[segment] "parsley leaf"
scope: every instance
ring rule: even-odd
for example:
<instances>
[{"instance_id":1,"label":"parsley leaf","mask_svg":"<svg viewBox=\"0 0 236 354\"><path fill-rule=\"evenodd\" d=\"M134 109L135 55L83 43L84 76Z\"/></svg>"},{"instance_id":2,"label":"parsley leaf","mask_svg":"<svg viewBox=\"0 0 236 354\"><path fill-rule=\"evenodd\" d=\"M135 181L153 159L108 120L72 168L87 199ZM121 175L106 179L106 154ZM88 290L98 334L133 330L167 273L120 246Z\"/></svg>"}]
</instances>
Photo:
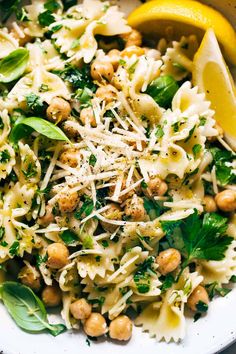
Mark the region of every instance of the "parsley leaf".
<instances>
[{"instance_id":1,"label":"parsley leaf","mask_svg":"<svg viewBox=\"0 0 236 354\"><path fill-rule=\"evenodd\" d=\"M69 230L64 230L64 231L60 233L60 237L64 242L64 243L68 245L72 244L76 241L78 241L78 236L73 231Z\"/></svg>"},{"instance_id":2,"label":"parsley leaf","mask_svg":"<svg viewBox=\"0 0 236 354\"><path fill-rule=\"evenodd\" d=\"M31 94L26 95L26 100L27 106L31 113L35 114L36 116L40 116L45 114L47 106L46 105L41 99L40 97L33 93L29 93Z\"/></svg>"},{"instance_id":3,"label":"parsley leaf","mask_svg":"<svg viewBox=\"0 0 236 354\"><path fill-rule=\"evenodd\" d=\"M5 234L5 229L2 225L0 228L0 241L2 239Z\"/></svg>"},{"instance_id":4,"label":"parsley leaf","mask_svg":"<svg viewBox=\"0 0 236 354\"><path fill-rule=\"evenodd\" d=\"M229 163L236 159L236 155L231 152L226 150L222 150L216 147L215 148L211 148L210 151L213 157L213 163L215 164L216 170L216 177L221 186L224 186L231 183L235 183L236 181L236 175L233 171L232 167L227 165Z\"/></svg>"},{"instance_id":5,"label":"parsley leaf","mask_svg":"<svg viewBox=\"0 0 236 354\"><path fill-rule=\"evenodd\" d=\"M77 0L62 0L63 5L64 9L64 11L65 11L71 7L77 4Z\"/></svg>"},{"instance_id":6,"label":"parsley leaf","mask_svg":"<svg viewBox=\"0 0 236 354\"><path fill-rule=\"evenodd\" d=\"M89 158L89 165L93 167L94 167L97 161L97 159L95 155L93 154L91 154Z\"/></svg>"},{"instance_id":7,"label":"parsley leaf","mask_svg":"<svg viewBox=\"0 0 236 354\"><path fill-rule=\"evenodd\" d=\"M2 0L4 1L0 1L0 21L4 22L2 23L6 22L9 17L14 13L16 13L21 3L21 0L10 0L6 1Z\"/></svg>"},{"instance_id":8,"label":"parsley leaf","mask_svg":"<svg viewBox=\"0 0 236 354\"><path fill-rule=\"evenodd\" d=\"M203 147L199 144L195 144L192 149L195 160L197 156L200 152L202 148Z\"/></svg>"},{"instance_id":9,"label":"parsley leaf","mask_svg":"<svg viewBox=\"0 0 236 354\"><path fill-rule=\"evenodd\" d=\"M172 286L175 281L175 279L173 275L171 274L167 274L161 286L161 291L164 292Z\"/></svg>"},{"instance_id":10,"label":"parsley leaf","mask_svg":"<svg viewBox=\"0 0 236 354\"><path fill-rule=\"evenodd\" d=\"M10 159L11 157L9 151L6 149L2 151L0 151L0 163L7 163Z\"/></svg>"},{"instance_id":11,"label":"parsley leaf","mask_svg":"<svg viewBox=\"0 0 236 354\"><path fill-rule=\"evenodd\" d=\"M162 204L160 201L157 201L144 197L144 207L151 220L153 220L155 219L162 214L166 209Z\"/></svg>"},{"instance_id":12,"label":"parsley leaf","mask_svg":"<svg viewBox=\"0 0 236 354\"><path fill-rule=\"evenodd\" d=\"M92 199L88 198L86 198L85 202L83 204L80 209L75 212L74 215L76 219L80 220L89 215L90 215L94 208L94 205Z\"/></svg>"},{"instance_id":13,"label":"parsley leaf","mask_svg":"<svg viewBox=\"0 0 236 354\"><path fill-rule=\"evenodd\" d=\"M208 305L202 301L200 301L196 304L196 308L198 312L203 313L207 312L208 308Z\"/></svg>"},{"instance_id":14,"label":"parsley leaf","mask_svg":"<svg viewBox=\"0 0 236 354\"><path fill-rule=\"evenodd\" d=\"M203 220L198 214L196 210L192 215L185 219L176 221L162 221L161 223L162 227L166 234L167 239L171 247L173 247L179 250L185 259L182 266L185 266L190 263L193 259L216 260L216 261L224 259L224 255L233 238L225 235L227 227L227 219L215 213L211 213L205 214Z\"/></svg>"},{"instance_id":15,"label":"parsley leaf","mask_svg":"<svg viewBox=\"0 0 236 354\"><path fill-rule=\"evenodd\" d=\"M49 0L44 4L44 8L52 12L56 10L60 9L60 5L57 1L53 0Z\"/></svg>"},{"instance_id":16,"label":"parsley leaf","mask_svg":"<svg viewBox=\"0 0 236 354\"><path fill-rule=\"evenodd\" d=\"M212 300L215 295L219 295L223 297L225 297L231 290L232 289L221 287L220 288L218 284L215 280L215 282L211 283L205 285L205 287L208 293L210 300Z\"/></svg>"},{"instance_id":17,"label":"parsley leaf","mask_svg":"<svg viewBox=\"0 0 236 354\"><path fill-rule=\"evenodd\" d=\"M164 136L164 132L161 126L159 125L158 125L156 130L155 135L158 139L162 138Z\"/></svg>"},{"instance_id":18,"label":"parsley leaf","mask_svg":"<svg viewBox=\"0 0 236 354\"><path fill-rule=\"evenodd\" d=\"M19 249L20 245L18 241L14 241L9 250L10 255L13 256L18 254Z\"/></svg>"},{"instance_id":19,"label":"parsley leaf","mask_svg":"<svg viewBox=\"0 0 236 354\"><path fill-rule=\"evenodd\" d=\"M52 13L50 12L52 11L47 10L39 14L38 19L39 24L43 27L44 27L48 26L54 22L55 22L55 19Z\"/></svg>"}]
</instances>

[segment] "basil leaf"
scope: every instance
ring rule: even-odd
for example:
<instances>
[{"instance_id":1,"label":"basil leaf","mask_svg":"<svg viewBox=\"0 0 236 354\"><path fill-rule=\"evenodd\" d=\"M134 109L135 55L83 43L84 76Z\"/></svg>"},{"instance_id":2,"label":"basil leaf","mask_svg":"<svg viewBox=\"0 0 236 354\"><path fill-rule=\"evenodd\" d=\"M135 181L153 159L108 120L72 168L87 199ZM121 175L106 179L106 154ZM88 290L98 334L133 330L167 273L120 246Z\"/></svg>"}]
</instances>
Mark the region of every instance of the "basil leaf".
<instances>
[{"instance_id":1,"label":"basil leaf","mask_svg":"<svg viewBox=\"0 0 236 354\"><path fill-rule=\"evenodd\" d=\"M178 91L179 87L177 83L173 77L169 75L165 75L158 78L153 81L149 84L147 89L146 92L148 94L155 100L158 105L166 109L171 107L172 100L176 92Z\"/></svg>"},{"instance_id":2,"label":"basil leaf","mask_svg":"<svg viewBox=\"0 0 236 354\"><path fill-rule=\"evenodd\" d=\"M73 244L74 242L78 241L78 236L73 231L69 230L63 230L65 231L61 232L60 237L67 245Z\"/></svg>"},{"instance_id":3,"label":"basil leaf","mask_svg":"<svg viewBox=\"0 0 236 354\"><path fill-rule=\"evenodd\" d=\"M21 48L12 52L7 56L0 61L0 82L3 83L8 83L19 78L24 72L26 68L29 58L29 52L27 49Z\"/></svg>"},{"instance_id":4,"label":"basil leaf","mask_svg":"<svg viewBox=\"0 0 236 354\"><path fill-rule=\"evenodd\" d=\"M66 327L61 324L54 325L48 323L47 314L44 306L42 302L34 293L30 288L23 285L19 283L10 281L2 283L0 290L1 298L3 302L11 316L19 327L29 332L40 332L45 329L49 331L51 335L56 336L65 331Z\"/></svg>"},{"instance_id":5,"label":"basil leaf","mask_svg":"<svg viewBox=\"0 0 236 354\"><path fill-rule=\"evenodd\" d=\"M34 130L50 139L70 142L66 135L64 133L61 129L50 122L47 121L41 118L35 117L28 117L30 118L25 118L16 123L11 133L10 138L13 142L17 142L20 139L26 136L25 134L26 130L22 129L22 125L28 127L32 128Z\"/></svg>"}]
</instances>

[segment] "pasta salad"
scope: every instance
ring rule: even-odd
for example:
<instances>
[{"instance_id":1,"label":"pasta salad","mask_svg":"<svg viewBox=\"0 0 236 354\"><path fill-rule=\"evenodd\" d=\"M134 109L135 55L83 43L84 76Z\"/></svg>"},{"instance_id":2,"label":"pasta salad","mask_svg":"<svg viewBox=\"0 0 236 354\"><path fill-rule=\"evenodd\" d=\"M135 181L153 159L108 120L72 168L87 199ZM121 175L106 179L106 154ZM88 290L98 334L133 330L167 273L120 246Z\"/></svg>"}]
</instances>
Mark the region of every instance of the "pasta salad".
<instances>
[{"instance_id":1,"label":"pasta salad","mask_svg":"<svg viewBox=\"0 0 236 354\"><path fill-rule=\"evenodd\" d=\"M224 138L224 132L214 119L215 113L210 103L192 82L193 58L199 47L199 39L194 35L180 37L179 41L173 40L171 28L166 27L166 37L155 41L142 37L141 33L128 25L123 13L112 3L95 0L84 0L81 5L74 1L37 0L19 8L2 3L3 25L0 32L0 298L19 327L33 333L46 330L55 336L68 329L83 330L88 337L108 336L113 339L124 341L131 339L133 323L160 341L179 341L185 337L187 308L195 320L206 314L214 295L225 296L230 290L230 284L236 281L236 221L234 213L236 208L236 156L230 144ZM45 308L59 308L63 324L49 324ZM11 12L15 12L16 18L8 22Z\"/></svg>"}]
</instances>

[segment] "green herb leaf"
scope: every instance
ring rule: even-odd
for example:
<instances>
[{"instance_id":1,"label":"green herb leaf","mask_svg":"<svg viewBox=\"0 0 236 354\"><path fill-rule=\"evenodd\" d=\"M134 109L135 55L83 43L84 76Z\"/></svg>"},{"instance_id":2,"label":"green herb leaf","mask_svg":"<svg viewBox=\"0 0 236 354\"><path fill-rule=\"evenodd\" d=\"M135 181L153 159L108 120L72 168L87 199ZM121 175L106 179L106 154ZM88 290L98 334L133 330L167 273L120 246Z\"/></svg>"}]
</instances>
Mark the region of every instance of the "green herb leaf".
<instances>
[{"instance_id":1,"label":"green herb leaf","mask_svg":"<svg viewBox=\"0 0 236 354\"><path fill-rule=\"evenodd\" d=\"M0 228L0 240L2 240L2 239L5 234L5 229L2 225Z\"/></svg>"},{"instance_id":2,"label":"green herb leaf","mask_svg":"<svg viewBox=\"0 0 236 354\"><path fill-rule=\"evenodd\" d=\"M166 209L160 204L162 203L145 197L144 198L144 207L151 220L153 220L155 219L163 213Z\"/></svg>"},{"instance_id":3,"label":"green herb leaf","mask_svg":"<svg viewBox=\"0 0 236 354\"><path fill-rule=\"evenodd\" d=\"M173 64L172 64L175 69L176 67L179 71L183 72L186 72L187 70L184 66L177 62L173 62Z\"/></svg>"},{"instance_id":4,"label":"green herb leaf","mask_svg":"<svg viewBox=\"0 0 236 354\"><path fill-rule=\"evenodd\" d=\"M228 166L228 162L229 163L236 159L236 155L231 152L226 150L222 150L218 148L211 148L210 151L213 157L213 163L215 164L216 170L216 177L221 186L224 186L231 183L236 183L236 175L233 171L233 168L230 166Z\"/></svg>"},{"instance_id":5,"label":"green herb leaf","mask_svg":"<svg viewBox=\"0 0 236 354\"><path fill-rule=\"evenodd\" d=\"M6 149L2 151L0 151L0 163L7 163L10 159L11 157L9 151Z\"/></svg>"},{"instance_id":6,"label":"green herb leaf","mask_svg":"<svg viewBox=\"0 0 236 354\"><path fill-rule=\"evenodd\" d=\"M78 209L74 214L75 218L79 220L80 220L85 217L89 215L90 215L94 208L94 205L92 199L88 198L87 198L81 207L79 211Z\"/></svg>"},{"instance_id":7,"label":"green herb leaf","mask_svg":"<svg viewBox=\"0 0 236 354\"><path fill-rule=\"evenodd\" d=\"M22 133L22 125L32 128L34 130L50 139L70 142L69 140L62 130L58 127L52 123L45 120L41 118L35 117L28 117L30 118L25 118L19 121L19 123L15 124L14 128L12 130L10 137L13 142L17 142L20 139L24 137L24 130Z\"/></svg>"},{"instance_id":8,"label":"green herb leaf","mask_svg":"<svg viewBox=\"0 0 236 354\"><path fill-rule=\"evenodd\" d=\"M97 87L93 82L90 72L90 68L88 65L84 65L82 68L78 68L70 65L68 65L64 68L66 69L54 71L52 72L56 74L59 76L70 84L74 90L87 88L93 92L95 92Z\"/></svg>"},{"instance_id":9,"label":"green herb leaf","mask_svg":"<svg viewBox=\"0 0 236 354\"><path fill-rule=\"evenodd\" d=\"M49 331L54 337L65 331L66 327L62 324L54 325L48 323L46 311L44 306L42 302L34 293L30 288L16 282L4 282L1 286L1 298L8 311L19 327L29 332L40 332L45 329Z\"/></svg>"},{"instance_id":10,"label":"green herb leaf","mask_svg":"<svg viewBox=\"0 0 236 354\"><path fill-rule=\"evenodd\" d=\"M200 152L202 148L203 147L199 144L195 144L192 149L195 160L197 156Z\"/></svg>"},{"instance_id":11,"label":"green herb leaf","mask_svg":"<svg viewBox=\"0 0 236 354\"><path fill-rule=\"evenodd\" d=\"M48 26L54 22L55 22L55 19L52 13L50 12L52 11L47 10L39 14L38 19L39 24L43 27L44 27Z\"/></svg>"},{"instance_id":12,"label":"green herb leaf","mask_svg":"<svg viewBox=\"0 0 236 354\"><path fill-rule=\"evenodd\" d=\"M10 255L13 256L17 255L19 250L20 245L18 241L14 241L9 250Z\"/></svg>"},{"instance_id":13,"label":"green herb leaf","mask_svg":"<svg viewBox=\"0 0 236 354\"><path fill-rule=\"evenodd\" d=\"M0 83L8 83L13 81L19 78L24 72L27 66L29 58L29 52L27 49L23 48L19 48L11 53L0 61Z\"/></svg>"},{"instance_id":14,"label":"green herb leaf","mask_svg":"<svg viewBox=\"0 0 236 354\"><path fill-rule=\"evenodd\" d=\"M162 138L164 136L164 132L161 126L159 125L158 125L156 130L155 135L158 139Z\"/></svg>"},{"instance_id":15,"label":"green herb leaf","mask_svg":"<svg viewBox=\"0 0 236 354\"><path fill-rule=\"evenodd\" d=\"M173 275L171 274L167 274L161 286L161 291L164 292L172 286L175 281L175 279Z\"/></svg>"},{"instance_id":16,"label":"green herb leaf","mask_svg":"<svg viewBox=\"0 0 236 354\"><path fill-rule=\"evenodd\" d=\"M178 91L179 87L177 83L173 77L168 75L166 75L160 77L156 79L150 84L148 86L146 93L150 95L156 102L158 105L166 109L171 107L172 100L177 91Z\"/></svg>"},{"instance_id":17,"label":"green herb leaf","mask_svg":"<svg viewBox=\"0 0 236 354\"><path fill-rule=\"evenodd\" d=\"M77 4L77 0L62 0L63 5L64 7L64 11L65 11L71 7Z\"/></svg>"},{"instance_id":18,"label":"green herb leaf","mask_svg":"<svg viewBox=\"0 0 236 354\"><path fill-rule=\"evenodd\" d=\"M33 115L37 115L42 116L45 114L47 106L46 105L41 99L40 97L33 93L31 93L25 96L26 98L27 107Z\"/></svg>"},{"instance_id":19,"label":"green herb leaf","mask_svg":"<svg viewBox=\"0 0 236 354\"><path fill-rule=\"evenodd\" d=\"M148 257L138 268L133 277L135 284L137 288L138 292L143 294L148 292L150 289L150 283L151 275L153 274L155 275L156 274L154 270L153 271L152 266L155 260L154 257Z\"/></svg>"},{"instance_id":20,"label":"green herb leaf","mask_svg":"<svg viewBox=\"0 0 236 354\"><path fill-rule=\"evenodd\" d=\"M69 230L63 230L65 231L61 232L60 237L67 245L73 244L76 241L78 241L78 236L73 231Z\"/></svg>"},{"instance_id":21,"label":"green herb leaf","mask_svg":"<svg viewBox=\"0 0 236 354\"><path fill-rule=\"evenodd\" d=\"M213 299L215 295L219 295L223 297L225 297L232 289L221 287L220 288L217 282L213 282L213 283L206 284L205 287L208 293L208 295L211 301Z\"/></svg>"},{"instance_id":22,"label":"green herb leaf","mask_svg":"<svg viewBox=\"0 0 236 354\"><path fill-rule=\"evenodd\" d=\"M234 275L230 278L230 282L236 283L236 275Z\"/></svg>"},{"instance_id":23,"label":"green herb leaf","mask_svg":"<svg viewBox=\"0 0 236 354\"><path fill-rule=\"evenodd\" d=\"M93 154L91 154L89 158L89 165L94 167L97 161L97 159L95 155Z\"/></svg>"},{"instance_id":24,"label":"green herb leaf","mask_svg":"<svg viewBox=\"0 0 236 354\"><path fill-rule=\"evenodd\" d=\"M20 7L21 1L22 0L10 0L6 1L2 0L1 2L0 0L0 22L2 21L3 23L7 21L7 20L12 14L17 12L19 5Z\"/></svg>"},{"instance_id":25,"label":"green herb leaf","mask_svg":"<svg viewBox=\"0 0 236 354\"><path fill-rule=\"evenodd\" d=\"M60 5L57 1L53 0L49 0L44 4L44 8L52 12L57 10L60 9L61 6Z\"/></svg>"},{"instance_id":26,"label":"green herb leaf","mask_svg":"<svg viewBox=\"0 0 236 354\"><path fill-rule=\"evenodd\" d=\"M86 235L84 238L82 246L83 246L83 249L92 249L93 247L93 239L90 235Z\"/></svg>"},{"instance_id":27,"label":"green herb leaf","mask_svg":"<svg viewBox=\"0 0 236 354\"><path fill-rule=\"evenodd\" d=\"M234 238L224 235L227 228L227 219L215 213L211 213L205 214L203 220L198 214L196 210L192 215L185 219L176 221L162 221L161 224L163 229L166 233L168 242L169 242L170 246L178 249L186 259L183 265L186 265L194 259L217 260L216 261L224 259L226 251Z\"/></svg>"},{"instance_id":28,"label":"green herb leaf","mask_svg":"<svg viewBox=\"0 0 236 354\"><path fill-rule=\"evenodd\" d=\"M200 301L196 304L196 308L198 312L203 313L207 312L208 310L208 305L202 301Z\"/></svg>"}]
</instances>

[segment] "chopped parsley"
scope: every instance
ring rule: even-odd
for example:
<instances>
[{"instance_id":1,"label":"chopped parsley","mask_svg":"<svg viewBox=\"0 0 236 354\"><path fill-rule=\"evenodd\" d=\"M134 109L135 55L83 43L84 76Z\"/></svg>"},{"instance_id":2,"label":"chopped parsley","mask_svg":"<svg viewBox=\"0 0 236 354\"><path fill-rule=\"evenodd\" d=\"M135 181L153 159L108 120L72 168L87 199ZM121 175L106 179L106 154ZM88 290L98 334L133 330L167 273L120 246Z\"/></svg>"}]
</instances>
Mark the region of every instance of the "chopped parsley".
<instances>
[{"instance_id":1,"label":"chopped parsley","mask_svg":"<svg viewBox=\"0 0 236 354\"><path fill-rule=\"evenodd\" d=\"M198 312L203 313L207 312L208 310L208 305L202 301L200 301L196 304L196 308Z\"/></svg>"},{"instance_id":2,"label":"chopped parsley","mask_svg":"<svg viewBox=\"0 0 236 354\"><path fill-rule=\"evenodd\" d=\"M10 159L11 157L9 151L6 149L2 151L0 151L0 163L7 163Z\"/></svg>"},{"instance_id":3,"label":"chopped parsley","mask_svg":"<svg viewBox=\"0 0 236 354\"><path fill-rule=\"evenodd\" d=\"M162 138L164 136L164 132L162 127L159 125L158 125L156 130L155 135L158 139Z\"/></svg>"},{"instance_id":4,"label":"chopped parsley","mask_svg":"<svg viewBox=\"0 0 236 354\"><path fill-rule=\"evenodd\" d=\"M74 232L70 230L64 230L64 231L60 233L60 237L64 242L64 243L68 245L72 244L77 241L78 241L78 237L75 232Z\"/></svg>"},{"instance_id":5,"label":"chopped parsley","mask_svg":"<svg viewBox=\"0 0 236 354\"><path fill-rule=\"evenodd\" d=\"M63 5L64 9L64 11L65 11L71 7L77 4L77 0L62 0Z\"/></svg>"},{"instance_id":6,"label":"chopped parsley","mask_svg":"<svg viewBox=\"0 0 236 354\"><path fill-rule=\"evenodd\" d=\"M60 5L57 1L53 0L49 0L44 4L44 8L52 12L56 11L56 10L60 9L61 6Z\"/></svg>"},{"instance_id":7,"label":"chopped parsley","mask_svg":"<svg viewBox=\"0 0 236 354\"><path fill-rule=\"evenodd\" d=\"M48 26L54 22L55 22L55 18L52 13L51 11L47 10L39 14L38 19L39 24L43 27L47 27Z\"/></svg>"},{"instance_id":8,"label":"chopped parsley","mask_svg":"<svg viewBox=\"0 0 236 354\"><path fill-rule=\"evenodd\" d=\"M28 179L29 179L37 175L37 171L36 166L34 163L30 162L27 166L27 169L26 170L22 170L22 172L27 180Z\"/></svg>"},{"instance_id":9,"label":"chopped parsley","mask_svg":"<svg viewBox=\"0 0 236 354\"><path fill-rule=\"evenodd\" d=\"M227 227L227 219L216 213L206 213L203 218L199 216L196 209L194 213L185 219L174 221L161 221L162 230L166 233L166 237L170 247L178 249L186 260L181 264L183 268L195 259L214 260L218 261L224 259L226 250L232 242L233 238L226 235L225 234Z\"/></svg>"},{"instance_id":10,"label":"chopped parsley","mask_svg":"<svg viewBox=\"0 0 236 354\"><path fill-rule=\"evenodd\" d=\"M219 295L223 297L227 295L231 290L231 289L223 287L220 287L216 281L205 285L205 287L208 293L208 295L211 301L214 297L214 296Z\"/></svg>"},{"instance_id":11,"label":"chopped parsley","mask_svg":"<svg viewBox=\"0 0 236 354\"><path fill-rule=\"evenodd\" d=\"M153 262L154 264L155 258L153 257L148 257L138 268L133 277L136 287L139 293L143 294L148 292L150 289L151 274L156 274L154 270L152 268Z\"/></svg>"},{"instance_id":12,"label":"chopped parsley","mask_svg":"<svg viewBox=\"0 0 236 354\"><path fill-rule=\"evenodd\" d=\"M48 257L47 253L45 256L42 256L38 254L36 256L36 266L38 267L42 264L46 262L48 258Z\"/></svg>"},{"instance_id":13,"label":"chopped parsley","mask_svg":"<svg viewBox=\"0 0 236 354\"><path fill-rule=\"evenodd\" d=\"M211 148L210 151L213 157L213 164L215 165L216 169L216 177L221 186L224 186L231 183L236 183L236 175L233 171L233 167L229 165L236 159L236 155L229 151L225 150L221 150L220 148L216 147L215 148Z\"/></svg>"},{"instance_id":14,"label":"chopped parsley","mask_svg":"<svg viewBox=\"0 0 236 354\"><path fill-rule=\"evenodd\" d=\"M184 143L188 142L191 138L193 134L196 127L195 125L189 132L189 133L188 137L184 140Z\"/></svg>"},{"instance_id":15,"label":"chopped parsley","mask_svg":"<svg viewBox=\"0 0 236 354\"><path fill-rule=\"evenodd\" d=\"M197 156L201 151L202 149L202 146L199 144L195 144L192 149L195 160Z\"/></svg>"},{"instance_id":16,"label":"chopped parsley","mask_svg":"<svg viewBox=\"0 0 236 354\"><path fill-rule=\"evenodd\" d=\"M40 116L45 114L47 106L46 105L41 99L41 98L33 93L29 93L31 94L26 95L26 100L27 106L31 113L35 114L36 116Z\"/></svg>"},{"instance_id":17,"label":"chopped parsley","mask_svg":"<svg viewBox=\"0 0 236 354\"><path fill-rule=\"evenodd\" d=\"M102 240L102 242L101 242L103 247L106 248L110 245L109 244L107 240Z\"/></svg>"},{"instance_id":18,"label":"chopped parsley","mask_svg":"<svg viewBox=\"0 0 236 354\"><path fill-rule=\"evenodd\" d=\"M13 256L18 255L18 253L20 245L18 241L14 241L9 250L10 255Z\"/></svg>"},{"instance_id":19,"label":"chopped parsley","mask_svg":"<svg viewBox=\"0 0 236 354\"><path fill-rule=\"evenodd\" d=\"M204 116L200 116L199 118L200 122L199 126L204 126L205 125L207 120Z\"/></svg>"},{"instance_id":20,"label":"chopped parsley","mask_svg":"<svg viewBox=\"0 0 236 354\"><path fill-rule=\"evenodd\" d=\"M87 197L86 197L84 202L79 210L77 209L74 215L76 219L80 220L87 216L91 214L94 208L93 200Z\"/></svg>"},{"instance_id":21,"label":"chopped parsley","mask_svg":"<svg viewBox=\"0 0 236 354\"><path fill-rule=\"evenodd\" d=\"M94 167L97 161L97 159L95 155L93 154L91 154L89 158L89 165L93 167Z\"/></svg>"},{"instance_id":22,"label":"chopped parsley","mask_svg":"<svg viewBox=\"0 0 236 354\"><path fill-rule=\"evenodd\" d=\"M175 281L175 279L173 275L171 274L167 274L164 279L161 286L161 291L164 292L170 288L173 284Z\"/></svg>"},{"instance_id":23,"label":"chopped parsley","mask_svg":"<svg viewBox=\"0 0 236 354\"><path fill-rule=\"evenodd\" d=\"M2 225L0 228L0 241L2 239L5 234L5 229Z\"/></svg>"}]
</instances>

